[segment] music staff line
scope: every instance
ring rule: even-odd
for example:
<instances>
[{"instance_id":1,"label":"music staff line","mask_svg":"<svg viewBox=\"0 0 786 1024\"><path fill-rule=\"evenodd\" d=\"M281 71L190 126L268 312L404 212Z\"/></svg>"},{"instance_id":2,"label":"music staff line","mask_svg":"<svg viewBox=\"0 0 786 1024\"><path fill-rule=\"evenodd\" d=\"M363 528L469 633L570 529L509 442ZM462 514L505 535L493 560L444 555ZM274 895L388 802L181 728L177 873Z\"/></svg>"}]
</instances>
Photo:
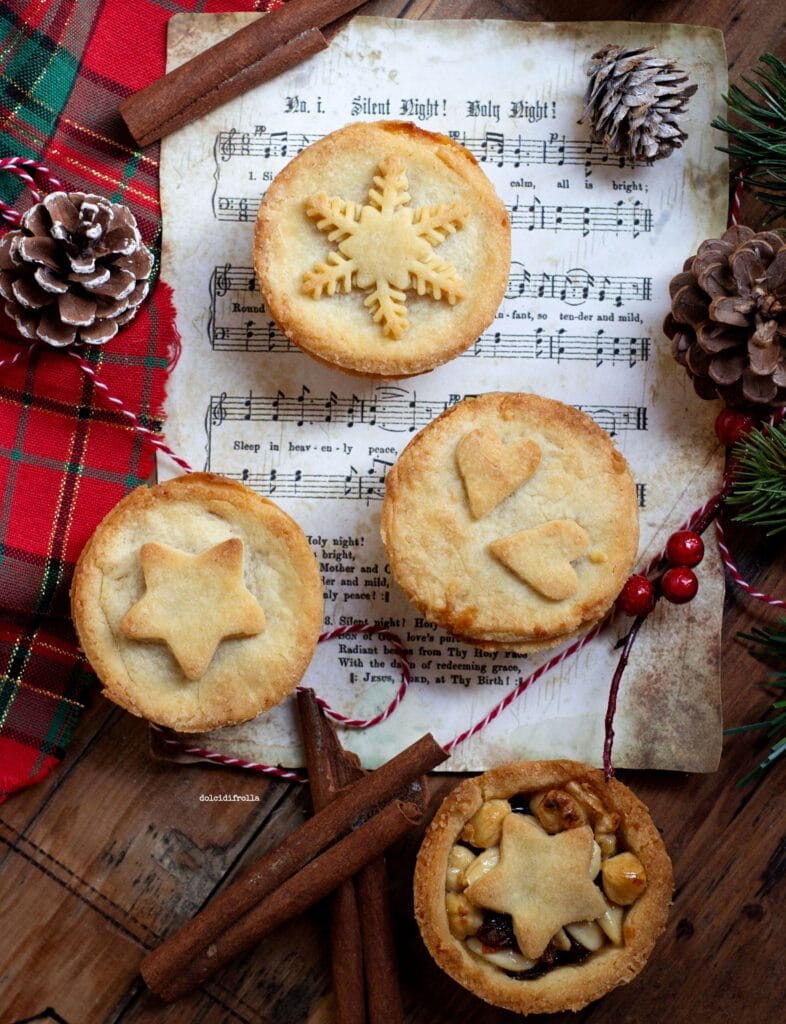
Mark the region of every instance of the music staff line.
<instances>
[{"instance_id":1,"label":"music staff line","mask_svg":"<svg viewBox=\"0 0 786 1024\"><path fill-rule=\"evenodd\" d=\"M382 385L374 389L373 397L361 397L355 394L341 396L332 390L328 395L316 395L304 384L298 395L288 395L279 390L271 395L256 394L252 389L245 395L230 395L225 392L210 396L205 419L205 426L210 440L213 429L221 427L226 422L247 422L294 423L297 427L338 423L348 428L358 425L373 426L386 432L399 433L413 432L427 425L437 416L467 396L453 395L447 400L418 399L416 392L392 385ZM647 406L613 405L604 406L576 405L577 409L584 411L612 436L623 431L647 431Z\"/></svg>"},{"instance_id":2,"label":"music staff line","mask_svg":"<svg viewBox=\"0 0 786 1024\"><path fill-rule=\"evenodd\" d=\"M469 135L465 132L450 130L445 133L469 150L480 163L487 163L497 167L562 166L584 167L587 177L594 166L632 167L633 163L626 157L611 157L603 145L582 139L569 139L564 135L553 133L547 138L533 138L490 131L480 135ZM239 131L236 127L218 132L214 145L214 158L217 165L228 163L237 156L270 159L290 159L324 136L320 134L310 134L285 131L271 132L263 126L257 126L253 132Z\"/></svg>"},{"instance_id":3,"label":"music staff line","mask_svg":"<svg viewBox=\"0 0 786 1024\"><path fill-rule=\"evenodd\" d=\"M604 207L558 205L543 204L538 197L534 197L531 204L524 206L517 202L507 207L512 229L531 231L580 231L583 237L596 233L630 234L634 238L652 231L652 211L638 200L630 203L622 199L612 206ZM261 201L258 195L250 197L215 195L213 201L213 216L219 221L247 222L255 218Z\"/></svg>"},{"instance_id":4,"label":"music staff line","mask_svg":"<svg viewBox=\"0 0 786 1024\"><path fill-rule=\"evenodd\" d=\"M279 498L323 498L374 501L380 501L384 498L387 469L394 464L385 460L374 459L371 468L365 472L360 472L351 464L348 473L305 473L300 470L284 472L274 468L267 471L254 472L246 468L238 472L222 472L225 477L241 482L267 497L275 496ZM637 505L642 509L646 507L646 483L636 483ZM212 469L209 463L206 469Z\"/></svg>"},{"instance_id":5,"label":"music staff line","mask_svg":"<svg viewBox=\"0 0 786 1024\"><path fill-rule=\"evenodd\" d=\"M576 307L586 301L611 302L619 308L625 301L652 301L652 279L648 277L605 275L594 274L583 268L571 268L563 273L530 272L520 261L512 261L506 298L541 298L554 299ZM214 267L209 284L211 300L223 297L230 291L253 293L260 295L253 267L225 265Z\"/></svg>"},{"instance_id":6,"label":"music staff line","mask_svg":"<svg viewBox=\"0 0 786 1024\"><path fill-rule=\"evenodd\" d=\"M564 328L551 332L539 327L532 334L493 332L482 335L462 354L460 358L486 358L536 360L547 360L559 364L563 362L591 362L598 368L603 365L624 365L631 369L649 360L651 352L651 337L624 337L607 335L603 328L590 335L569 335ZM299 348L287 339L271 321L263 326L248 320L245 324L233 326L213 326L211 332L211 346L216 351L229 351L299 353Z\"/></svg>"}]
</instances>

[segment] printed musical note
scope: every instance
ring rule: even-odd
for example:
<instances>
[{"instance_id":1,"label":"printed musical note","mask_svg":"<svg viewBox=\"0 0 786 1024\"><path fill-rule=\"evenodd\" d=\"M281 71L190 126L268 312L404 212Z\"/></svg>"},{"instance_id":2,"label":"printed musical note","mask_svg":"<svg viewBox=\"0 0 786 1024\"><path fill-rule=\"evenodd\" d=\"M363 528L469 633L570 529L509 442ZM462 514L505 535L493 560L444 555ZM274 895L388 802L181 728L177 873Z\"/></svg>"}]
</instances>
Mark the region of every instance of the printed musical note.
<instances>
[{"instance_id":1,"label":"printed musical note","mask_svg":"<svg viewBox=\"0 0 786 1024\"><path fill-rule=\"evenodd\" d=\"M630 337L608 336L602 329L591 335L569 335L563 328L551 333L539 328L532 333L520 334L497 332L484 334L477 339L471 348L462 354L462 358L475 358L482 357L504 359L535 360L545 359L559 362L592 362L596 365L624 365L632 368L649 360L651 339L647 337Z\"/></svg>"},{"instance_id":2,"label":"printed musical note","mask_svg":"<svg viewBox=\"0 0 786 1024\"><path fill-rule=\"evenodd\" d=\"M502 167L504 163L504 157L505 139L503 134L498 132L487 132L484 137L480 145L481 154L478 159L482 162L494 162L497 166Z\"/></svg>"},{"instance_id":3,"label":"printed musical note","mask_svg":"<svg viewBox=\"0 0 786 1024\"><path fill-rule=\"evenodd\" d=\"M373 501L380 501L384 498L385 480L384 471L373 466L365 473L350 464L346 472L325 473L307 472L302 470L286 471L275 469L260 472L246 471L228 471L223 474L230 479L241 481L264 496L271 496L275 494L277 498L306 498L363 500L367 505Z\"/></svg>"},{"instance_id":4,"label":"printed musical note","mask_svg":"<svg viewBox=\"0 0 786 1024\"><path fill-rule=\"evenodd\" d=\"M594 361L599 364L632 366L649 361L651 338L616 334L607 337L604 330L594 335L568 334L565 329L547 332L543 327L531 332L499 331L482 334L463 356L473 358L528 359L550 359L560 361ZM273 322L264 319L264 308L249 267L216 266L211 279L211 315L209 327L211 345L215 351L269 352L299 354L300 350L288 340ZM651 299L651 278L596 276L582 268L573 268L562 274L530 273L521 263L513 261L507 295L509 299L529 298L552 299L570 306L579 306L589 300L609 301L617 308L630 301ZM354 395L362 421L372 426L376 410L372 404L367 409L363 400ZM337 398L332 391L324 410L324 421L332 422ZM260 319L246 319L232 311L233 305L243 310L260 309ZM352 427L355 421L354 407L346 425ZM225 294L231 300L222 306L220 300ZM218 285L212 282L220 282L224 295L218 296Z\"/></svg>"},{"instance_id":5,"label":"printed musical note","mask_svg":"<svg viewBox=\"0 0 786 1024\"><path fill-rule=\"evenodd\" d=\"M530 273L521 262L513 260L511 267L506 299L527 298L548 298L557 299L571 306L578 306L588 300L611 301L618 307L627 301L651 301L652 280L648 277L618 276L598 276L582 268L572 268L563 273Z\"/></svg>"}]
</instances>

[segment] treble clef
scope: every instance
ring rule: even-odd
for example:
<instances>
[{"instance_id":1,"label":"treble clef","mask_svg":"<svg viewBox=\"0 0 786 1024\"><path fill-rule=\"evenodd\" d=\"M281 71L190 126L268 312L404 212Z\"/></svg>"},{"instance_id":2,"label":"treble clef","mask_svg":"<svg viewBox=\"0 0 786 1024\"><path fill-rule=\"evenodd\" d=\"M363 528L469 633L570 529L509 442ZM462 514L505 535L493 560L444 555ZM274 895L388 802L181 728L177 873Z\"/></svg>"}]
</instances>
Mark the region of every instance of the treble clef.
<instances>
[{"instance_id":1,"label":"treble clef","mask_svg":"<svg viewBox=\"0 0 786 1024\"><path fill-rule=\"evenodd\" d=\"M228 415L224 402L225 403L227 396L227 392L222 392L216 401L216 396L211 396L211 421L213 426L221 426Z\"/></svg>"}]
</instances>

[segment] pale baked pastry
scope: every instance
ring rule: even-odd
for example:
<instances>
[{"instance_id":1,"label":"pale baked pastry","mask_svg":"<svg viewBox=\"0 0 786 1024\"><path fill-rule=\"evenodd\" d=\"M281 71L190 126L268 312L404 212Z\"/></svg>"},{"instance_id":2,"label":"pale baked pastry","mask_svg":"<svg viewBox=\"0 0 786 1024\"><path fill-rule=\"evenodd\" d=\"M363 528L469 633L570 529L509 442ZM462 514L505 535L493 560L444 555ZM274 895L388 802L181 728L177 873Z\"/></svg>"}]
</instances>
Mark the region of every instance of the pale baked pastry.
<instances>
[{"instance_id":1,"label":"pale baked pastry","mask_svg":"<svg viewBox=\"0 0 786 1024\"><path fill-rule=\"evenodd\" d=\"M638 545L638 513L635 486L625 461L608 436L588 415L562 403L533 395L494 393L468 399L449 409L415 436L388 474L380 527L394 577L423 615L460 638L484 648L528 652L554 646L591 628L609 609L632 569Z\"/></svg>"},{"instance_id":2,"label":"pale baked pastry","mask_svg":"<svg viewBox=\"0 0 786 1024\"><path fill-rule=\"evenodd\" d=\"M302 530L281 509L240 484L212 474L194 473L154 487L139 487L118 504L99 525L77 562L72 588L72 614L81 645L108 698L137 715L180 731L196 732L245 721L281 701L299 682L312 656L322 624L322 586L316 559Z\"/></svg>"},{"instance_id":3,"label":"pale baked pastry","mask_svg":"<svg viewBox=\"0 0 786 1024\"><path fill-rule=\"evenodd\" d=\"M461 353L491 323L506 290L510 260L510 224L506 209L472 155L455 141L401 121L352 124L310 145L278 174L265 194L258 213L254 246L255 273L269 314L288 337L315 358L352 373L376 377L402 377L427 371Z\"/></svg>"},{"instance_id":4,"label":"pale baked pastry","mask_svg":"<svg viewBox=\"0 0 786 1024\"><path fill-rule=\"evenodd\" d=\"M428 829L417 859L414 884L415 914L426 946L438 965L463 986L489 1003L524 1014L577 1010L619 985L628 982L641 970L666 922L673 885L670 859L645 806L624 785L583 764L570 761L537 761L509 764L462 782L444 801Z\"/></svg>"}]
</instances>

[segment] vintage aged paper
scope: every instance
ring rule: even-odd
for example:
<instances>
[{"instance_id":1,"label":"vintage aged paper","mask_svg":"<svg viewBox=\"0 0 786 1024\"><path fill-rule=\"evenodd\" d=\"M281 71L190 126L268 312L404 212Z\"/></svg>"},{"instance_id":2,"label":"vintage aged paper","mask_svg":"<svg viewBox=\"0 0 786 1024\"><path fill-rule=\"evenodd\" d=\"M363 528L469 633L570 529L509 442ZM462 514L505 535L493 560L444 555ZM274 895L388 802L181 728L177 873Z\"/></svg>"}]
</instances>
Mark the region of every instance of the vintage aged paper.
<instances>
[{"instance_id":1,"label":"vintage aged paper","mask_svg":"<svg viewBox=\"0 0 786 1024\"><path fill-rule=\"evenodd\" d=\"M444 743L480 718L546 657L483 653L433 628L419 617L390 578L378 526L386 472L414 433L465 395L495 390L534 391L581 407L609 432L629 462L638 487L641 519L640 565L644 565L692 510L718 489L723 458L711 429L717 408L696 398L684 372L673 361L660 325L668 308L668 281L703 239L722 232L726 221L727 165L710 124L726 88L726 58L720 32L698 27L623 23L537 24L495 21L425 22L355 18L324 53L179 131L162 143L161 185L164 214L163 276L174 288L184 352L169 387L167 439L194 466L242 480L292 514L309 536L323 572L327 628L360 620L387 624L400 635L412 654L413 685L401 708L386 722L366 732L346 732L345 742L373 767L429 729ZM463 356L427 375L391 383L370 382L324 367L291 345L266 316L253 274L251 252L255 215L268 181L310 142L353 120L408 119L421 127L454 136L474 153L511 212L513 252L508 292L494 324ZM662 603L642 631L622 684L614 756L619 766L708 771L717 767L721 737L719 648L724 581L717 553L710 542L697 599L682 609ZM579 123L588 57L609 40L633 47L652 45L680 62L699 85L684 122L690 139L681 151L651 167L608 158ZM607 695L625 619L540 681L481 733L457 748L445 769L477 771L510 759L561 756L600 763ZM340 710L368 717L393 697L399 676L386 643L360 636L321 645L304 681ZM238 756L291 766L302 763L292 700L248 724L200 737L198 743ZM176 15L169 24L169 68L178 65L254 17L239 15Z\"/></svg>"}]
</instances>

